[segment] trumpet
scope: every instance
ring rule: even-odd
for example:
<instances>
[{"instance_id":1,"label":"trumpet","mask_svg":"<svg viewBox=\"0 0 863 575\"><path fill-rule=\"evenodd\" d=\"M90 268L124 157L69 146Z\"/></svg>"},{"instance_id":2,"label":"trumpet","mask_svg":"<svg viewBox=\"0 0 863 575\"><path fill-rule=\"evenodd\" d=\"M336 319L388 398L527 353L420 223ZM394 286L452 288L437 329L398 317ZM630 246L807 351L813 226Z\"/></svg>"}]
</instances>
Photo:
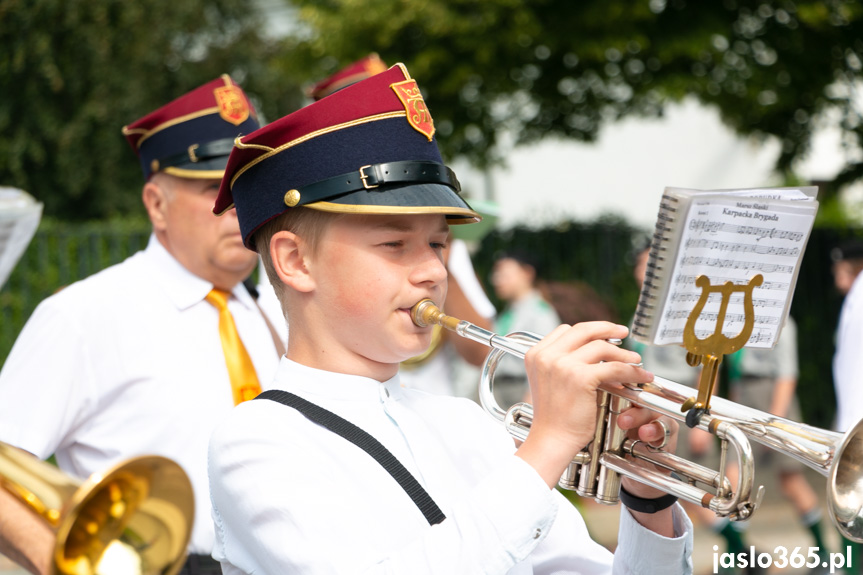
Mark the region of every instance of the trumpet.
<instances>
[{"instance_id":1,"label":"trumpet","mask_svg":"<svg viewBox=\"0 0 863 575\"><path fill-rule=\"evenodd\" d=\"M187 475L177 463L161 456L143 456L130 459L80 482L27 452L0 442L0 485L48 524L55 536L51 573L59 575L175 575L182 568L194 518L194 501L192 487Z\"/></svg>"},{"instance_id":2,"label":"trumpet","mask_svg":"<svg viewBox=\"0 0 863 575\"><path fill-rule=\"evenodd\" d=\"M616 423L618 414L634 404L687 423L687 410L693 403L693 388L656 376L649 384L603 383L598 390L595 437L572 461L559 481L559 486L604 504L616 504L619 499L621 477L626 477L710 510L719 516L734 520L748 520L757 509L764 494L764 487L755 485L754 462L750 439L790 456L827 477L826 499L831 519L839 531L848 539L863 543L863 419L843 434L788 420L719 398L713 398L710 409L688 423L715 435L721 440L719 470L713 470L626 436ZM488 413L501 422L513 437L522 441L527 438L533 418L532 405L520 402L504 411L493 396L493 378L499 361L507 354L522 358L542 338L529 332L517 332L503 336L445 314L426 298L411 309L412 320L419 327L438 325L461 336L487 345L492 348L483 365L479 390L481 404ZM729 445L733 447L739 471L736 492L725 474ZM633 459L640 459L672 473L668 474L636 464Z\"/></svg>"}]
</instances>

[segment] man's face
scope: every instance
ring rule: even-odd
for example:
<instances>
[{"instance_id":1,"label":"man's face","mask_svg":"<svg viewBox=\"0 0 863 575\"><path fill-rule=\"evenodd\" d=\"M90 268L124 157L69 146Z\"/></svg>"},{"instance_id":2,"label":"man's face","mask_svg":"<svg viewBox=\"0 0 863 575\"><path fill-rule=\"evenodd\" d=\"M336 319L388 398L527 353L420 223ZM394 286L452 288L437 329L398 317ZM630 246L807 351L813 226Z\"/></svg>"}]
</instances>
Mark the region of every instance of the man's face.
<instances>
[{"instance_id":1,"label":"man's face","mask_svg":"<svg viewBox=\"0 0 863 575\"><path fill-rule=\"evenodd\" d=\"M156 185L164 195L155 220L150 210L157 236L169 252L189 271L221 288L229 289L250 275L257 262L257 255L244 247L235 210L231 210L223 216L217 216L212 213L220 182L216 179L189 179L157 174L147 185Z\"/></svg>"},{"instance_id":2,"label":"man's face","mask_svg":"<svg viewBox=\"0 0 863 575\"><path fill-rule=\"evenodd\" d=\"M375 215L371 216L347 216L333 221L322 236L314 254L305 263L315 284L313 295L318 316L312 329L321 328L322 341L335 371L367 374L385 372L400 362L425 350L430 342L431 328L419 328L412 323L410 308L423 298L430 298L440 306L445 298L447 273L442 259L449 231L443 215Z\"/></svg>"}]
</instances>

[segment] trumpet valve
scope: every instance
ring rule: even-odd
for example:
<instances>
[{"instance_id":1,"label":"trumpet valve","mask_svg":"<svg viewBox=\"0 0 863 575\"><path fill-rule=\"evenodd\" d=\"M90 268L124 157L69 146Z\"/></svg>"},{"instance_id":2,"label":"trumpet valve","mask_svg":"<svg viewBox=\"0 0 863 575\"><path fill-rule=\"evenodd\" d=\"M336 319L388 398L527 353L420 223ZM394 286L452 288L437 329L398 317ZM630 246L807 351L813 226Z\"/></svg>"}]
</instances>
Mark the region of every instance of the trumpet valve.
<instances>
[{"instance_id":1,"label":"trumpet valve","mask_svg":"<svg viewBox=\"0 0 863 575\"><path fill-rule=\"evenodd\" d=\"M582 451L572 460L565 470L558 483L559 488L573 491L577 491L579 484L581 467L584 463L588 462L590 458L589 453Z\"/></svg>"}]
</instances>

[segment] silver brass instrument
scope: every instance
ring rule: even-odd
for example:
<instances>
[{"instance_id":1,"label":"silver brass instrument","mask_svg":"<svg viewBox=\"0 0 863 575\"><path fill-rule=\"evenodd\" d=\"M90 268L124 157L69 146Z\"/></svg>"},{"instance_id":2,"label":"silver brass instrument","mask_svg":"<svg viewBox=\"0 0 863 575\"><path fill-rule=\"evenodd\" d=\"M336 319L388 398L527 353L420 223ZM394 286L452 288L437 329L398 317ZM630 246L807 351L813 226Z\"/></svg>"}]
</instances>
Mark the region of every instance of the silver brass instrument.
<instances>
[{"instance_id":1,"label":"silver brass instrument","mask_svg":"<svg viewBox=\"0 0 863 575\"><path fill-rule=\"evenodd\" d=\"M616 504L619 499L620 477L624 476L709 509L719 516L739 521L751 517L763 497L763 486L754 487L754 461L750 443L751 439L796 459L827 477L827 502L832 520L841 533L852 541L863 542L863 419L844 435L778 417L716 397L712 399L710 410L701 415L696 426L717 436L721 441L719 470L712 470L628 437L616 424L617 415L634 404L685 422L684 404L692 406L692 388L657 376L651 384L602 384L597 395L597 423L594 440L574 458L558 483L561 487L606 504ZM483 366L479 391L481 402L486 411L503 423L512 436L522 441L527 437L533 418L532 405L517 403L504 412L493 397L493 377L500 359L507 354L523 358L540 337L523 331L501 336L470 323L444 314L429 300L422 300L411 309L412 320L420 327L439 325L461 336L493 347ZM729 443L733 446L739 468L738 490L734 492L725 471ZM632 458L646 461L674 473L679 479L635 464Z\"/></svg>"},{"instance_id":2,"label":"silver brass instrument","mask_svg":"<svg viewBox=\"0 0 863 575\"><path fill-rule=\"evenodd\" d=\"M0 485L47 523L56 535L51 570L54 574L84 575L174 575L182 568L194 518L194 501L191 483L179 464L163 457L147 456L133 458L80 482L68 476L55 467L22 450L0 442Z\"/></svg>"}]
</instances>

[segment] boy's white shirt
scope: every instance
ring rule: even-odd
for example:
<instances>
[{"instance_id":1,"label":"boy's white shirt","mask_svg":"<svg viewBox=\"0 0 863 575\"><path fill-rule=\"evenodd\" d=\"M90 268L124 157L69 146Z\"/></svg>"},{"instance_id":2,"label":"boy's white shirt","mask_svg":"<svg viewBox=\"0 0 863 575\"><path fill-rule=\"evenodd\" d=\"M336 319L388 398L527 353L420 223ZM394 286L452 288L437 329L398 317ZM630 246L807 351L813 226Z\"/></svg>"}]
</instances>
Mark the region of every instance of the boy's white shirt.
<instances>
[{"instance_id":1,"label":"boy's white shirt","mask_svg":"<svg viewBox=\"0 0 863 575\"><path fill-rule=\"evenodd\" d=\"M349 420L376 438L415 476L448 518L432 528L409 497L376 461L347 440L308 421L299 412L270 400L255 400L238 406L216 431L210 443L209 471L216 535L214 557L222 562L224 574L253 573L336 574L340 573L447 574L639 573L663 575L691 572L692 526L681 507L675 506L675 539L664 538L640 526L626 510L622 510L617 554L613 555L590 538L581 515L559 493L549 488L529 465L514 455L513 442L501 426L470 400L440 397L400 387L398 376L384 383L362 377L315 370L283 358L273 387L290 391Z\"/></svg>"}]
</instances>

